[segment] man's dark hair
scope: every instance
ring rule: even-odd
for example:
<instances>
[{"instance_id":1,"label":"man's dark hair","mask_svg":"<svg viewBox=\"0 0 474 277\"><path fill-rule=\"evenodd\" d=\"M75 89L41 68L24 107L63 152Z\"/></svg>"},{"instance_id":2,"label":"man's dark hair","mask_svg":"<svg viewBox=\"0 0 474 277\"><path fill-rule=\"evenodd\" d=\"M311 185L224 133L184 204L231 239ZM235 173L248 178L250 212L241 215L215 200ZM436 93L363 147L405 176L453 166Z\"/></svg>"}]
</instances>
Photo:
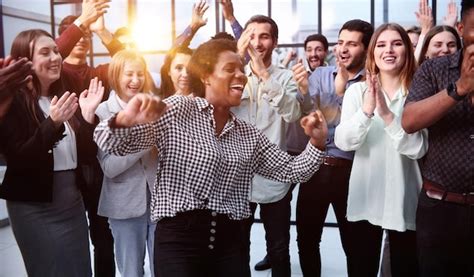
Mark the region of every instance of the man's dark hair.
<instances>
[{"instance_id":1,"label":"man's dark hair","mask_svg":"<svg viewBox=\"0 0 474 277\"><path fill-rule=\"evenodd\" d=\"M78 17L79 16L70 15L63 18L63 19L59 24L58 30L58 34L61 35Z\"/></svg>"},{"instance_id":2,"label":"man's dark hair","mask_svg":"<svg viewBox=\"0 0 474 277\"><path fill-rule=\"evenodd\" d=\"M474 9L474 1L472 0L462 0L461 3L461 21L465 19L467 16L468 12Z\"/></svg>"},{"instance_id":3,"label":"man's dark hair","mask_svg":"<svg viewBox=\"0 0 474 277\"><path fill-rule=\"evenodd\" d=\"M229 39L227 40L235 41L235 38L230 34L224 31L223 32L219 32L215 34L215 35L210 38L212 39Z\"/></svg>"},{"instance_id":4,"label":"man's dark hair","mask_svg":"<svg viewBox=\"0 0 474 277\"><path fill-rule=\"evenodd\" d=\"M352 31L356 31L362 33L363 35L362 42L365 48L366 49L367 49L371 38L373 34L374 30L373 26L369 23L365 21L359 19L355 19L353 20L347 21L342 27L339 32L339 34L344 30Z\"/></svg>"},{"instance_id":5,"label":"man's dark hair","mask_svg":"<svg viewBox=\"0 0 474 277\"><path fill-rule=\"evenodd\" d=\"M249 24L254 23L266 23L270 24L271 28L270 32L271 32L272 39L273 39L275 43L278 39L278 27L275 21L271 18L267 16L261 15L257 15L253 16L246 22L244 30L245 29L247 28Z\"/></svg>"},{"instance_id":6,"label":"man's dark hair","mask_svg":"<svg viewBox=\"0 0 474 277\"><path fill-rule=\"evenodd\" d=\"M310 35L305 39L304 44L304 49L306 49L307 43L311 41L318 41L322 43L324 47L324 48L327 52L329 46L327 38L324 35L320 34L312 34L314 35Z\"/></svg>"}]
</instances>

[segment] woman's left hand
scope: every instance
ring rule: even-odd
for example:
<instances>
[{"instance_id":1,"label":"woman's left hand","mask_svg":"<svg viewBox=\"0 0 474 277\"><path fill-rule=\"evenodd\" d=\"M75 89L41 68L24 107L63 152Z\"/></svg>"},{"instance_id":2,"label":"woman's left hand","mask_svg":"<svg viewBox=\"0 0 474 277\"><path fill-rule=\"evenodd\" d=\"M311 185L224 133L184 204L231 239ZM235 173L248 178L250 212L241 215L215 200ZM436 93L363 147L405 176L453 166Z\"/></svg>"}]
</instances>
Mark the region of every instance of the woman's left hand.
<instances>
[{"instance_id":1,"label":"woman's left hand","mask_svg":"<svg viewBox=\"0 0 474 277\"><path fill-rule=\"evenodd\" d=\"M309 114L301 119L300 123L306 135L310 136L310 140L311 144L317 148L322 151L326 149L326 141L328 133L327 123L321 111L317 110Z\"/></svg>"},{"instance_id":2,"label":"woman's left hand","mask_svg":"<svg viewBox=\"0 0 474 277\"><path fill-rule=\"evenodd\" d=\"M375 91L375 98L377 114L382 118L387 126L392 122L394 116L390 109L389 108L386 101L383 90L381 88L380 82L378 78L372 80L372 86L376 88Z\"/></svg>"},{"instance_id":3,"label":"woman's left hand","mask_svg":"<svg viewBox=\"0 0 474 277\"><path fill-rule=\"evenodd\" d=\"M95 112L98 106L101 102L103 98L104 92L104 87L101 80L100 82L96 76L95 78L90 81L90 85L88 90L84 90L80 95L79 100L79 104L83 118L89 123L93 125L95 117Z\"/></svg>"}]
</instances>

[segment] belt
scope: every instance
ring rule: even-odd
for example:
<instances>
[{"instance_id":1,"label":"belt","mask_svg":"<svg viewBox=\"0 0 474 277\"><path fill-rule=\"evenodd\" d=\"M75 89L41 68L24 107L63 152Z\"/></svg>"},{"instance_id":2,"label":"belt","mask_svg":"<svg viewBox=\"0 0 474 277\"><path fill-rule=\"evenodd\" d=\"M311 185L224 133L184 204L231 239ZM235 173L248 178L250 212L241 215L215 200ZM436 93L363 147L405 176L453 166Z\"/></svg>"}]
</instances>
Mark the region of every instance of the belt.
<instances>
[{"instance_id":1,"label":"belt","mask_svg":"<svg viewBox=\"0 0 474 277\"><path fill-rule=\"evenodd\" d=\"M441 185L432 182L428 180L424 179L423 186L426 192L426 195L430 198L444 201L449 202L460 204L474 205L474 192L462 193L458 193L446 191Z\"/></svg>"},{"instance_id":2,"label":"belt","mask_svg":"<svg viewBox=\"0 0 474 277\"><path fill-rule=\"evenodd\" d=\"M344 159L331 156L325 156L323 160L323 164L328 166L339 167L348 167L352 166L352 160Z\"/></svg>"}]
</instances>

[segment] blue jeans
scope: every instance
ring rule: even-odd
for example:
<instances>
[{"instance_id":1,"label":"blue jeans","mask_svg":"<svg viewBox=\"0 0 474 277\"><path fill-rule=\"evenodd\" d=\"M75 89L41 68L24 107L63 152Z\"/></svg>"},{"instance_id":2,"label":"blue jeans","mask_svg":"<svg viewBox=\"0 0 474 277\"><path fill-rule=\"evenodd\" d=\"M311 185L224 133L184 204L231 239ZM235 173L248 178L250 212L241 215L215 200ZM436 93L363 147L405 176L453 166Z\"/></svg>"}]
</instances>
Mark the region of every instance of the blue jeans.
<instances>
[{"instance_id":1,"label":"blue jeans","mask_svg":"<svg viewBox=\"0 0 474 277\"><path fill-rule=\"evenodd\" d=\"M109 224L114 238L115 250L115 255L119 271L122 276L133 277L143 277L144 271L144 263L146 248L147 247L149 255L150 270L153 277L154 238L156 223L151 223L150 219L149 208L147 212L143 215L139 217L127 219L115 219L109 218Z\"/></svg>"},{"instance_id":2,"label":"blue jeans","mask_svg":"<svg viewBox=\"0 0 474 277\"><path fill-rule=\"evenodd\" d=\"M443 276L472 277L474 273L474 215L473 206L457 204L429 198L423 188L420 194L417 212L417 236L418 258L421 276L428 276L432 277Z\"/></svg>"}]
</instances>

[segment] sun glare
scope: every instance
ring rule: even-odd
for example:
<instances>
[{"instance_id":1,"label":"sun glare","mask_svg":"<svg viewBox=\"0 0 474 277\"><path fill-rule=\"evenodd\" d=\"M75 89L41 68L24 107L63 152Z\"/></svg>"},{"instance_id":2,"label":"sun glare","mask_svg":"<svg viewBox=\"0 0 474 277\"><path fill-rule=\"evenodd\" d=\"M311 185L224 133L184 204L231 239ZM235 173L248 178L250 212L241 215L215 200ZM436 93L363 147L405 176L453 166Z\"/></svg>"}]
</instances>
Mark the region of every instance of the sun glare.
<instances>
[{"instance_id":1,"label":"sun glare","mask_svg":"<svg viewBox=\"0 0 474 277\"><path fill-rule=\"evenodd\" d=\"M132 27L132 36L138 49L141 51L166 50L171 47L171 41L170 26L157 26L153 24L150 24L150 21L147 22L138 20Z\"/></svg>"}]
</instances>

